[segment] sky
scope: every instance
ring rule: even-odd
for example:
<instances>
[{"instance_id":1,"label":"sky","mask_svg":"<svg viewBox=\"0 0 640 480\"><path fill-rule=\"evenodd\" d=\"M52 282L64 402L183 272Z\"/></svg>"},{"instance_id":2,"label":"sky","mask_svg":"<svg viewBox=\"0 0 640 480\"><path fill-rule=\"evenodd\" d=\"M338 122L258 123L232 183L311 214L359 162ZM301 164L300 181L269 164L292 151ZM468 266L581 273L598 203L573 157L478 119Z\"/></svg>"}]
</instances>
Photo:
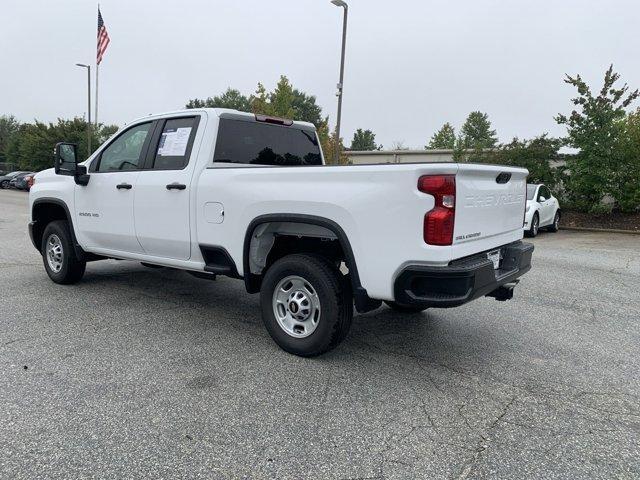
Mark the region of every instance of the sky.
<instances>
[{"instance_id":1,"label":"sky","mask_svg":"<svg viewBox=\"0 0 640 480\"><path fill-rule=\"evenodd\" d=\"M341 135L348 146L356 128L371 129L386 149L398 142L408 148L422 148L443 122L451 122L458 130L471 110L486 111L502 142L547 133L558 137L565 132L552 118L559 112L571 112L574 89L563 82L564 74L579 74L597 90L610 63L631 88L640 88L640 36L640 2L634 0L349 0L349 12ZM190 98L213 96L231 87L250 95L261 81L270 90L284 73L297 88L314 96L334 126L343 10L324 0L100 0L101 11L111 39L99 72L99 121L121 125L148 114L181 109ZM86 0L2 0L0 15L0 114L12 114L22 121L48 121L86 114L86 72L74 63L95 63L97 3Z\"/></svg>"}]
</instances>

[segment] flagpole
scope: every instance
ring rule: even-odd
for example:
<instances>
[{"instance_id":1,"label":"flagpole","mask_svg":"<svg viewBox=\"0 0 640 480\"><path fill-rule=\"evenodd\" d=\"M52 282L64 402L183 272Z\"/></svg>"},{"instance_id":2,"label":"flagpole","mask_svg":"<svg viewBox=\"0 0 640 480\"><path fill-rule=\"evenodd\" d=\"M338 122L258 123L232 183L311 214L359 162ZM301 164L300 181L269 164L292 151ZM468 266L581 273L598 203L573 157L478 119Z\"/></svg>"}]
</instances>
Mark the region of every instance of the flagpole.
<instances>
[{"instance_id":1,"label":"flagpole","mask_svg":"<svg viewBox=\"0 0 640 480\"><path fill-rule=\"evenodd\" d=\"M96 63L95 85L95 114L94 112L95 126L97 132L98 126L98 85L99 69L99 65L100 64Z\"/></svg>"},{"instance_id":2,"label":"flagpole","mask_svg":"<svg viewBox=\"0 0 640 480\"><path fill-rule=\"evenodd\" d=\"M97 57L96 58L96 62L95 85L95 109L94 114L95 124L96 134L98 130L98 89L99 67L99 63ZM100 6L98 2L98 14L100 14Z\"/></svg>"}]
</instances>

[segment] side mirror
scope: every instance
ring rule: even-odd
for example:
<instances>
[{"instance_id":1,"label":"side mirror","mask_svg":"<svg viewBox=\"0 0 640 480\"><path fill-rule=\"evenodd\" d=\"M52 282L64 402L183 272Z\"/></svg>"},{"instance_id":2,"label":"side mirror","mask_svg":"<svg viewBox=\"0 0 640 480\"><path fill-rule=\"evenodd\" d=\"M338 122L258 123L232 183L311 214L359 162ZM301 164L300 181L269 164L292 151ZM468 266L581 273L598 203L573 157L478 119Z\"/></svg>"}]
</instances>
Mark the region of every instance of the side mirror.
<instances>
[{"instance_id":1,"label":"side mirror","mask_svg":"<svg viewBox=\"0 0 640 480\"><path fill-rule=\"evenodd\" d=\"M76 184L85 186L88 184L89 178L86 166L80 165L77 164L77 144L61 142L56 144L55 151L55 158L54 165L56 174L61 175L73 176Z\"/></svg>"},{"instance_id":2,"label":"side mirror","mask_svg":"<svg viewBox=\"0 0 640 480\"><path fill-rule=\"evenodd\" d=\"M547 199L543 196L542 195L539 199L539 202L545 202Z\"/></svg>"},{"instance_id":3,"label":"side mirror","mask_svg":"<svg viewBox=\"0 0 640 480\"><path fill-rule=\"evenodd\" d=\"M75 144L61 142L56 144L55 149L55 158L54 165L56 174L61 175L76 176L77 154L77 145Z\"/></svg>"}]
</instances>

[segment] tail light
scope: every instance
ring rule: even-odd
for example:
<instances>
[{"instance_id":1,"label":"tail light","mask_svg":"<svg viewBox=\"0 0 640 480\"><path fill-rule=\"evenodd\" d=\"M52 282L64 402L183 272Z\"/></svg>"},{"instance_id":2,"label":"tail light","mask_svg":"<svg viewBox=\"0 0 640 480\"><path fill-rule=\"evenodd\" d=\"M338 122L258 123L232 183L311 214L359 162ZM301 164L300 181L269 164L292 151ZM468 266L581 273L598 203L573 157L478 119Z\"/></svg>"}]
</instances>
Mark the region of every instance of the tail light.
<instances>
[{"instance_id":1,"label":"tail light","mask_svg":"<svg viewBox=\"0 0 640 480\"><path fill-rule=\"evenodd\" d=\"M26 182L29 190L32 187L35 182L35 176L31 175L33 176L28 176Z\"/></svg>"},{"instance_id":2,"label":"tail light","mask_svg":"<svg viewBox=\"0 0 640 480\"><path fill-rule=\"evenodd\" d=\"M455 219L455 175L427 175L419 178L418 183L418 190L433 196L435 200L435 204L433 209L426 213L424 220L423 230L424 240L427 244L434 245L451 245L453 241L453 235Z\"/></svg>"}]
</instances>

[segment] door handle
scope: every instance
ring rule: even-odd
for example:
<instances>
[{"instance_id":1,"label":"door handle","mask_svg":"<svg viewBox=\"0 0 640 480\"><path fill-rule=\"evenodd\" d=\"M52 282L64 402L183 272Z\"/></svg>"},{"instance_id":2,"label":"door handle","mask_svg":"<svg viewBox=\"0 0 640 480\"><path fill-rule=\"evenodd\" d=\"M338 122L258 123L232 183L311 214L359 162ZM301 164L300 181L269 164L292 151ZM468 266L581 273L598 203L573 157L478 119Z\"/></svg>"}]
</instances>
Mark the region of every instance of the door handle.
<instances>
[{"instance_id":1,"label":"door handle","mask_svg":"<svg viewBox=\"0 0 640 480\"><path fill-rule=\"evenodd\" d=\"M122 189L130 190L132 187L132 185L127 183L122 183L117 185L116 184L116 188L119 190Z\"/></svg>"},{"instance_id":2,"label":"door handle","mask_svg":"<svg viewBox=\"0 0 640 480\"><path fill-rule=\"evenodd\" d=\"M166 186L167 190L174 190L172 189L179 190L184 190L186 189L186 185L175 182L174 183L168 184Z\"/></svg>"}]
</instances>

